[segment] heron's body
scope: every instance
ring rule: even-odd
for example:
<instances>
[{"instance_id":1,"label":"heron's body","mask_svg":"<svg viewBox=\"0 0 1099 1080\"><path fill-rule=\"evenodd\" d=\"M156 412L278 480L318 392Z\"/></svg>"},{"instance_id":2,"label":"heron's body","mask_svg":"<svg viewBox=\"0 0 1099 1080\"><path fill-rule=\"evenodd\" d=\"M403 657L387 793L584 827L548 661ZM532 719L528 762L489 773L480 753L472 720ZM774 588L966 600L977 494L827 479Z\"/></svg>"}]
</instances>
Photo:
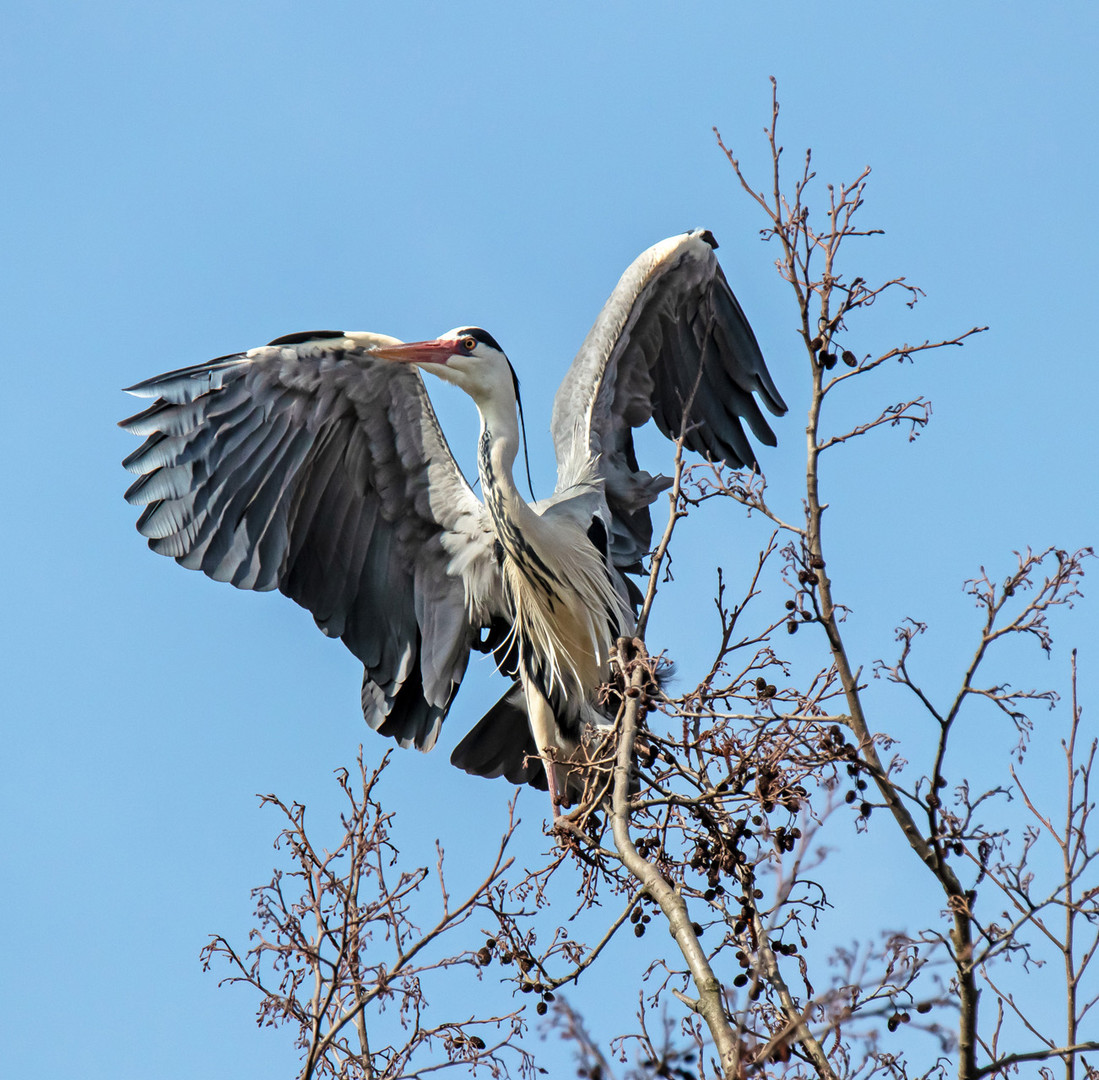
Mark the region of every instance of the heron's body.
<instances>
[{"instance_id":1,"label":"heron's body","mask_svg":"<svg viewBox=\"0 0 1099 1080\"><path fill-rule=\"evenodd\" d=\"M755 464L740 419L765 443L774 439L752 396L756 393L776 414L784 410L750 329L715 260L711 235L698 231L655 244L628 269L582 347L555 400L552 428L558 457L558 487L552 498L529 505L517 490L512 470L519 447L518 383L503 351L489 334L470 326L412 346L379 334L331 332L289 335L265 347L163 375L130 389L159 400L123 425L148 439L125 463L140 476L126 497L146 506L138 524L153 549L242 588L279 589L310 609L324 633L341 637L364 665L362 708L370 725L408 745L430 749L461 681L470 649L493 650L514 684L455 750L452 760L467 771L545 786L542 757L554 785L552 762L571 757L585 728L601 719L598 697L616 638L633 631L634 617L625 572L636 571L651 539L650 504L670 482L638 468L630 430L652 417L671 438L685 431L685 445L736 465ZM459 386L473 398L481 415L478 468L484 502L479 501L455 464L413 364Z\"/></svg>"}]
</instances>

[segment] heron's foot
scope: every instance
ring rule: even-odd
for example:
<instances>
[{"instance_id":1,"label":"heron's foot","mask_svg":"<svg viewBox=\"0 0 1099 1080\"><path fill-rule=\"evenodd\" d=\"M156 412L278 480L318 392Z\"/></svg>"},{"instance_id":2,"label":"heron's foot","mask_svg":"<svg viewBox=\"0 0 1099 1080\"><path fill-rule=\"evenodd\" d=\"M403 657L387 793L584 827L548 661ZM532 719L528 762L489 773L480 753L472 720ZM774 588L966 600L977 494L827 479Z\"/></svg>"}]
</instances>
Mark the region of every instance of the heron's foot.
<instances>
[{"instance_id":1,"label":"heron's foot","mask_svg":"<svg viewBox=\"0 0 1099 1080\"><path fill-rule=\"evenodd\" d=\"M567 784L562 784L556 766L547 762L546 769L554 821L561 817L564 811L571 809L572 803L567 792Z\"/></svg>"}]
</instances>

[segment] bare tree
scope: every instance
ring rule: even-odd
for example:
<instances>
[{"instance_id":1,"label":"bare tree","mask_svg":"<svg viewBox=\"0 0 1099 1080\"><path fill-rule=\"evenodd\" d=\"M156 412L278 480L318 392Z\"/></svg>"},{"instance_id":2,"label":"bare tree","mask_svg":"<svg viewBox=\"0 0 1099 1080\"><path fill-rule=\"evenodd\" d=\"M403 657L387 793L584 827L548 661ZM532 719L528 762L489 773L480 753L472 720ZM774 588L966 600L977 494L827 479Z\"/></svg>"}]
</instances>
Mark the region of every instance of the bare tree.
<instances>
[{"instance_id":1,"label":"bare tree","mask_svg":"<svg viewBox=\"0 0 1099 1080\"><path fill-rule=\"evenodd\" d=\"M1051 654L1051 617L1077 600L1089 550L1022 551L1000 576L982 568L965 590L983 618L970 655L958 658L958 685L946 694L918 675L922 623L908 617L899 625L892 659L859 656L847 637L841 584L829 573L821 460L886 426L916 437L931 417L923 396L888 405L842 431L828 428L829 405L896 362L962 344L985 327L865 354L857 346L857 316L879 300L896 295L912 308L923 293L900 276L876 284L845 270L849 240L876 235L859 220L870 170L827 190L823 226L812 224L808 199L816 178L807 152L791 188L784 187L776 94L767 135L772 171L768 186L756 189L718 136L735 176L762 213L780 274L792 290L808 385L805 489L771 500L763 476L684 462L680 435L666 526L654 551L637 638L619 641L613 700L621 701L613 733L589 752L585 797L556 824L550 853L517 869L503 855L516 826L512 803L481 884L460 904L449 899L438 854L442 908L426 932L412 921L411 901L430 872L396 863L390 819L375 794L381 771L339 776L348 801L343 838L331 854L309 842L302 808L267 797L290 822L282 835L295 868L257 891L257 931L244 957L220 937L206 948L261 993L260 1021L297 1025L303 1076L411 1077L450 1067L502 1077L536 1070L522 995L573 1048L581 1077L608 1080L632 1055L629 1078L852 1077L996 1077L1032 1063L1043 1076L1099 1077L1099 1041L1091 1038L1099 987L1092 961L1099 946L1099 865L1093 845L1091 781L1097 743L1085 737L1073 658L1064 668L1072 696L1063 730L1064 793L1056 811L1033 798L1022 755L1037 730L1033 713L1059 701L1053 689L1020 689L987 672L1009 642L1030 641ZM707 670L697 685L674 697L661 688L662 656L650 656L644 638L650 610L668 580L669 553L681 520L713 499L732 500L772 523L772 535L740 582L719 574L714 604L720 627ZM875 927L840 950L827 945L826 865L851 857L851 820L906 855L934 899L910 929ZM637 1027L602 1047L583 1019L585 982L618 935L642 938L649 965L637 985ZM491 968L519 997L510 1012L439 1018L426 1002L424 979L487 979ZM990 746L1003 743L1004 770L991 785L977 780L956 748L959 731L977 722ZM400 1033L379 1050L372 1035L380 1008L396 1002ZM923 734L902 748L888 729L897 709L920 720ZM485 943L444 951L476 911ZM886 716L867 694L870 676L896 695ZM563 880L578 900L566 919L550 897ZM1053 1031L1049 1005L1062 998L1063 1028ZM647 934L653 925L666 925L673 943Z\"/></svg>"},{"instance_id":2,"label":"bare tree","mask_svg":"<svg viewBox=\"0 0 1099 1080\"><path fill-rule=\"evenodd\" d=\"M455 902L447 889L442 849L438 849L435 871L442 904L428 930L413 922L412 901L432 873L427 867L403 868L389 834L392 819L375 796L390 755L368 774L359 751L355 779L344 769L336 774L347 803L340 822L345 833L331 852L315 846L305 831L305 807L267 794L260 801L278 808L287 823L275 844L289 853L293 869L276 872L271 882L255 890L257 924L244 958L221 936L214 937L202 951L206 969L218 957L228 960L233 972L223 981L249 984L262 994L258 1021L274 1026L288 1022L297 1027L297 1045L304 1051L303 1077L322 1076L371 1080L421 1074L432 1069L409 1071L414 1058L426 1052L440 1063L461 1064L493 1076L506 1075L509 1053L521 1076L532 1073L531 1057L517 1045L525 1025L520 1010L489 1017L458 1016L424 1023L425 981L456 968L475 968L485 962L485 949L446 954L444 940L489 902L492 890L513 863L503 855L515 828L513 803L499 846L483 881L463 900ZM398 1043L371 1041L369 1017L389 1006L396 1007L400 1037Z\"/></svg>"}]
</instances>

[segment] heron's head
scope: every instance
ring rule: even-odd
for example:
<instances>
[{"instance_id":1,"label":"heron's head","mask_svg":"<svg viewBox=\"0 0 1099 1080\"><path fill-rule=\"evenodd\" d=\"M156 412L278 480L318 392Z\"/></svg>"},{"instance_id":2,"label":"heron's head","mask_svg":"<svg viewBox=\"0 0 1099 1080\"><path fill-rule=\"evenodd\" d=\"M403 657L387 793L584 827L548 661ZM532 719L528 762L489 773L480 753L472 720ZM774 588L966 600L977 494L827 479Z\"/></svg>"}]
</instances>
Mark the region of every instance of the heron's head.
<instances>
[{"instance_id":1,"label":"heron's head","mask_svg":"<svg viewBox=\"0 0 1099 1080\"><path fill-rule=\"evenodd\" d=\"M374 354L388 360L415 364L466 391L480 404L512 392L518 400L518 386L516 376L506 355L493 337L482 328L465 326L453 329L433 340L416 342L373 349Z\"/></svg>"}]
</instances>

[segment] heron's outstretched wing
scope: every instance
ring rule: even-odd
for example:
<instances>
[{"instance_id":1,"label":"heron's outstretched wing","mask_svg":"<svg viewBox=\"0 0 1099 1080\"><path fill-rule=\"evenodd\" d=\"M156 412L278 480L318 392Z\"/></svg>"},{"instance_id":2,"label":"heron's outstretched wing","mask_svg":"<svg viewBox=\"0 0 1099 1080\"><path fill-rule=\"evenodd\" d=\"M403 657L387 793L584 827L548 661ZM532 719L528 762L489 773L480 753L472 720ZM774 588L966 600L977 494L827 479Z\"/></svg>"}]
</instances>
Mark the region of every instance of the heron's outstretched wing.
<instances>
[{"instance_id":1,"label":"heron's outstretched wing","mask_svg":"<svg viewBox=\"0 0 1099 1080\"><path fill-rule=\"evenodd\" d=\"M316 332L279 338L271 345L162 375L129 388L130 393L159 400L120 426L147 439L123 464L139 476L125 496L145 508L137 524L151 548L211 577L250 590L278 589L309 610L324 634L340 638L365 667L362 702L367 721L384 734L426 750L432 747L483 625L505 610L488 515L454 462L417 370L371 357L370 347L398 344L396 339L365 333Z\"/></svg>"},{"instance_id":2,"label":"heron's outstretched wing","mask_svg":"<svg viewBox=\"0 0 1099 1080\"><path fill-rule=\"evenodd\" d=\"M593 459L605 482L606 498L613 517L612 554L618 566L631 566L649 547L652 529L648 506L671 482L638 469L631 431L653 418L663 434L674 440L686 426L686 447L735 467L756 466L756 456L741 423L745 421L758 441L773 446L776 438L760 409L757 398L776 416L787 409L768 371L753 332L713 253L717 243L708 231L696 230L660 242L641 254L625 272L582 345L555 398L552 422L558 465L558 489L575 484Z\"/></svg>"}]
</instances>

